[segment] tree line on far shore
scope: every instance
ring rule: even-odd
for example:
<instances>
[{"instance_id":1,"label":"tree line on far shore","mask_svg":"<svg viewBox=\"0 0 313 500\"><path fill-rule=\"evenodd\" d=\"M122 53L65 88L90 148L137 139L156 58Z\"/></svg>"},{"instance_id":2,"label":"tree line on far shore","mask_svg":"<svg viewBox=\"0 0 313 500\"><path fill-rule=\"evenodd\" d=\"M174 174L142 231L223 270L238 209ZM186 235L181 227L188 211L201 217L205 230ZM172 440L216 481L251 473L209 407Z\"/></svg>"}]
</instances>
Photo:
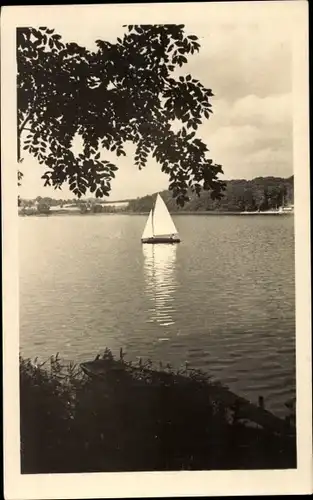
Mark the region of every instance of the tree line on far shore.
<instances>
[{"instance_id":1,"label":"tree line on far shore","mask_svg":"<svg viewBox=\"0 0 313 500\"><path fill-rule=\"evenodd\" d=\"M242 179L226 181L226 187L223 197L219 200L213 200L205 191L199 195L191 194L190 199L183 208L179 207L173 198L171 192L167 190L160 192L167 206L171 212L184 211L182 212L225 211L235 212L248 211L262 211L274 209L284 206L292 205L294 201L294 181L293 176L288 178L272 177L259 177L252 180L246 180ZM149 212L156 198L156 193L149 195L128 201L128 204L119 206L110 205L98 199L93 198L83 199L56 199L49 197L37 197L31 200L23 199L19 197L18 201L19 207L26 209L31 209L36 207L36 212L43 213L49 213L51 207L70 208L76 207L82 214L89 212L93 213L138 212Z\"/></svg>"},{"instance_id":2,"label":"tree line on far shore","mask_svg":"<svg viewBox=\"0 0 313 500\"><path fill-rule=\"evenodd\" d=\"M245 211L265 211L293 204L294 198L294 185L293 176L288 178L272 177L259 177L252 180L247 180L243 179L226 181L226 188L221 199L213 200L207 193L203 192L199 196L191 194L190 199L183 208L177 206L171 195L171 191L163 191L161 195L165 202L168 208L171 212L221 211L238 212ZM148 212L153 205L156 195L154 194L130 201L127 210L133 212Z\"/></svg>"}]
</instances>

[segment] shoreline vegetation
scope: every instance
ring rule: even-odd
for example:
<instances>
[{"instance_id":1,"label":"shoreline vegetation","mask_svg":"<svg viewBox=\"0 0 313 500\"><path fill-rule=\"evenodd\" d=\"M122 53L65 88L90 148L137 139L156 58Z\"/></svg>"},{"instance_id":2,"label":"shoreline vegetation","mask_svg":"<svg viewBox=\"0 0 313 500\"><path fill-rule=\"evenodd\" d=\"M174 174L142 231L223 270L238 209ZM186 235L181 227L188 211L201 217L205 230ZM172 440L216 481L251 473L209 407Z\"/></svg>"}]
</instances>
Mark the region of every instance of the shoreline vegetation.
<instances>
[{"instance_id":1,"label":"shoreline vegetation","mask_svg":"<svg viewBox=\"0 0 313 500\"><path fill-rule=\"evenodd\" d=\"M199 197L193 193L189 193L190 199L183 208L178 207L170 191L166 190L160 193L169 211L174 215L186 214L199 215L271 215L293 213L293 176L287 179L276 177L262 177L251 180L232 180L226 182L226 189L221 200L213 200L208 193L201 193ZM81 199L55 199L38 197L32 200L18 198L19 215L23 216L30 215L83 215L106 214L125 214L129 215L140 214L146 215L154 205L157 193L138 198L112 202L102 199L91 198Z\"/></svg>"},{"instance_id":2,"label":"shoreline vegetation","mask_svg":"<svg viewBox=\"0 0 313 500\"><path fill-rule=\"evenodd\" d=\"M170 366L155 366L148 360L126 361L122 349L119 358L115 357L109 349L105 349L95 360L78 365L62 362L57 355L43 363L20 357L20 419L21 441L21 472L25 474L35 473L124 472L128 471L277 469L296 468L296 445L294 403L289 406L290 414L284 421L264 409L264 401L261 396L257 406L237 396L207 374L187 366L175 372Z\"/></svg>"}]
</instances>

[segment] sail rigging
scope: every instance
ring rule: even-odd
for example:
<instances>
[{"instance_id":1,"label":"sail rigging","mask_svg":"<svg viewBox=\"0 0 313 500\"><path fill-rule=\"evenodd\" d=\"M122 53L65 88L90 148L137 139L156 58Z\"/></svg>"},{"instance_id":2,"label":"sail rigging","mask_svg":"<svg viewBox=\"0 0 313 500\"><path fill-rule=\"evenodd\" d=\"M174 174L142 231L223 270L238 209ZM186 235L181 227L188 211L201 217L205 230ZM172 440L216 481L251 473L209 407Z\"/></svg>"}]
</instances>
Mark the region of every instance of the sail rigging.
<instances>
[{"instance_id":1,"label":"sail rigging","mask_svg":"<svg viewBox=\"0 0 313 500\"><path fill-rule=\"evenodd\" d=\"M174 241L179 242L178 231L166 206L166 205L160 195L158 193L155 203L154 207L151 209L143 232L142 239L143 242L153 242L157 240L163 240L161 242L170 242Z\"/></svg>"}]
</instances>

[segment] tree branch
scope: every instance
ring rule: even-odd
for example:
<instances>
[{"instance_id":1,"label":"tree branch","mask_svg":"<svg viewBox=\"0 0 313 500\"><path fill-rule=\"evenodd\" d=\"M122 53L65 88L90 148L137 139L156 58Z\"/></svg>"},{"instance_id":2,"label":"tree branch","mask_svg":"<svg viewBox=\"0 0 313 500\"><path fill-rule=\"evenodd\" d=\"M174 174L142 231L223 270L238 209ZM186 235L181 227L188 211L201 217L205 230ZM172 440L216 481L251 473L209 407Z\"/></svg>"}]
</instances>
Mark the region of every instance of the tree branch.
<instances>
[{"instance_id":1,"label":"tree branch","mask_svg":"<svg viewBox=\"0 0 313 500\"><path fill-rule=\"evenodd\" d=\"M31 114L30 112L27 117L26 115L26 117L24 121L18 129L19 134L21 134L22 130L23 131L26 124L29 121Z\"/></svg>"},{"instance_id":2,"label":"tree branch","mask_svg":"<svg viewBox=\"0 0 313 500\"><path fill-rule=\"evenodd\" d=\"M21 135L24 129L25 130L31 130L29 129L25 129L25 126L29 120L31 116L31 112L30 111L22 123L20 127L18 127L17 134L17 158L18 162L21 162Z\"/></svg>"}]
</instances>

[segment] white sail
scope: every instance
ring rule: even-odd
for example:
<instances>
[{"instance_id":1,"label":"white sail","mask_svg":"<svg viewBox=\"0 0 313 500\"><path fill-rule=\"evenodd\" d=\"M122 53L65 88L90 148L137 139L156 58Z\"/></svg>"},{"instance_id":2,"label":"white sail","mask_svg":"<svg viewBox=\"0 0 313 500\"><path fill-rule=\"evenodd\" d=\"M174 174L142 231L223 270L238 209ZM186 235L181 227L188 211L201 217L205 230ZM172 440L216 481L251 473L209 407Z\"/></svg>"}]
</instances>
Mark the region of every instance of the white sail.
<instances>
[{"instance_id":1,"label":"white sail","mask_svg":"<svg viewBox=\"0 0 313 500\"><path fill-rule=\"evenodd\" d=\"M149 238L153 237L153 228L152 219L153 209L151 209L149 215L148 219L145 226L142 236L142 238Z\"/></svg>"},{"instance_id":2,"label":"white sail","mask_svg":"<svg viewBox=\"0 0 313 500\"><path fill-rule=\"evenodd\" d=\"M170 214L163 200L158 193L153 213L153 235L157 237L160 236L164 236L177 235L177 230Z\"/></svg>"}]
</instances>

